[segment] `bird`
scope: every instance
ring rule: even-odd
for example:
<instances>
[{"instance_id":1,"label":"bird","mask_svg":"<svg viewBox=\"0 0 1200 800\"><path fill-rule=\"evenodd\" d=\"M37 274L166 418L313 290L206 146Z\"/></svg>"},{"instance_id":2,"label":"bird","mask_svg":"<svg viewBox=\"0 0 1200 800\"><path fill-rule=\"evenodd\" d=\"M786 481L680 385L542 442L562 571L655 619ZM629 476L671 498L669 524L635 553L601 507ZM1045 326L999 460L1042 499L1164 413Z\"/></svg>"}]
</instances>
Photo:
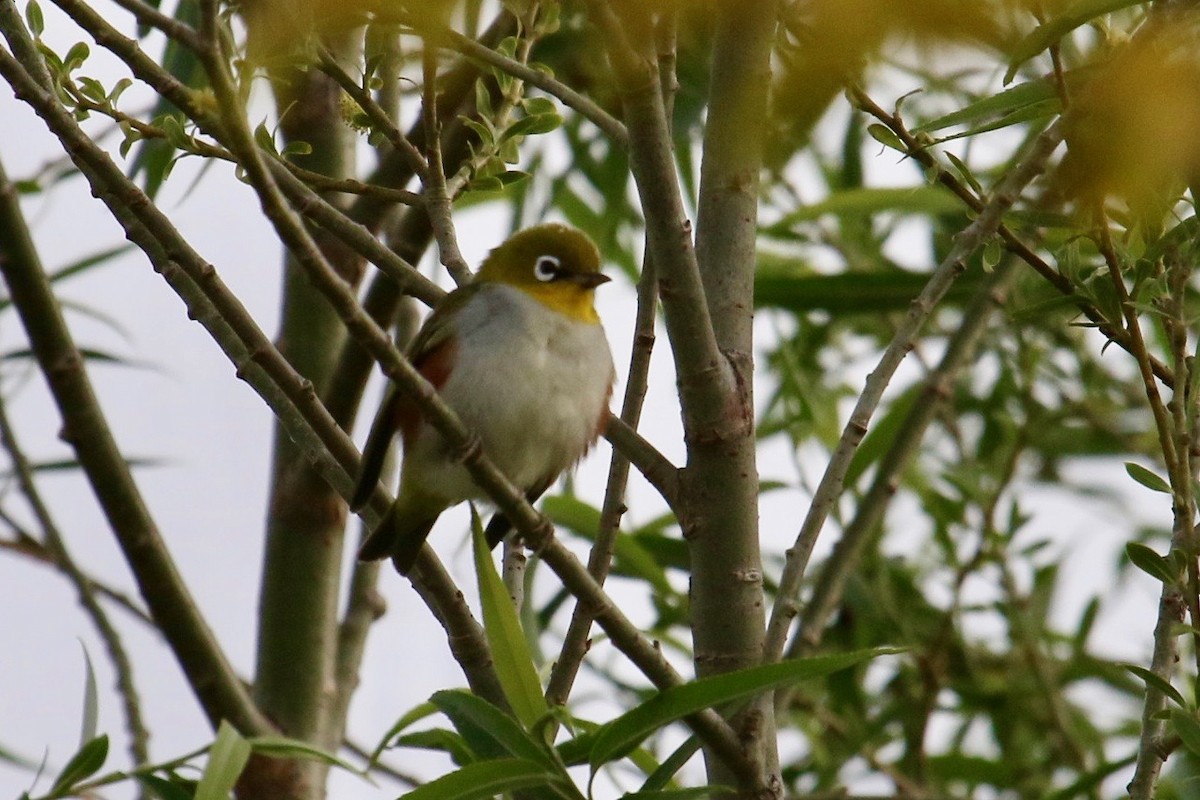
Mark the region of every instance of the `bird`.
<instances>
[{"instance_id":1,"label":"bird","mask_svg":"<svg viewBox=\"0 0 1200 800\"><path fill-rule=\"evenodd\" d=\"M587 453L607 424L615 371L608 341L594 304L595 289L611 279L601 272L601 256L594 242L581 230L558 223L545 223L519 230L488 254L473 278L439 301L407 349L411 363L478 439L486 456L532 502ZM442 511L465 500L486 497L472 480L461 459L421 414L415 401L395 383L390 383L364 446L361 470L350 505L354 511L364 507L375 489L392 439L399 433L403 452L396 500L377 528L364 541L357 556L364 561L391 558L399 573L407 575ZM487 527L488 544L494 547L512 527L499 512Z\"/></svg>"}]
</instances>

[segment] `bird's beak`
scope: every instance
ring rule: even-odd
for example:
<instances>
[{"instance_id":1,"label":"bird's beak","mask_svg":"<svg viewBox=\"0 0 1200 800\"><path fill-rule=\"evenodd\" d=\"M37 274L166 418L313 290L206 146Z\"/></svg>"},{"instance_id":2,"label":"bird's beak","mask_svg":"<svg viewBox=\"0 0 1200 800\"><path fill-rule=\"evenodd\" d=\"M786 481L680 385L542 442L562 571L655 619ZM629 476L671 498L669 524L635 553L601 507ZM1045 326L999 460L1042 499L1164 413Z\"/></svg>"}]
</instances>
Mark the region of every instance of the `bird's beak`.
<instances>
[{"instance_id":1,"label":"bird's beak","mask_svg":"<svg viewBox=\"0 0 1200 800\"><path fill-rule=\"evenodd\" d=\"M569 280L587 289L593 289L611 280L610 277L600 272L581 272L570 276Z\"/></svg>"}]
</instances>

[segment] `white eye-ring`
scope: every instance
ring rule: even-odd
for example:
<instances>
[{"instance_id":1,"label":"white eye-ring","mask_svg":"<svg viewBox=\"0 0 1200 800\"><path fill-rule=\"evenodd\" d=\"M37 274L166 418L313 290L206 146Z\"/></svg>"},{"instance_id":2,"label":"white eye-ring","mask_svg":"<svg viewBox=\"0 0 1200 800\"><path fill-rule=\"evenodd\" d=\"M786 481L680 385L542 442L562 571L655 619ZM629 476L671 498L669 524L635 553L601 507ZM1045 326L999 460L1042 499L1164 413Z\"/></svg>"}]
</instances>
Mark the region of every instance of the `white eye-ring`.
<instances>
[{"instance_id":1,"label":"white eye-ring","mask_svg":"<svg viewBox=\"0 0 1200 800\"><path fill-rule=\"evenodd\" d=\"M538 281L547 282L554 280L559 274L561 263L559 259L550 255L542 255L536 260L534 268L534 274Z\"/></svg>"}]
</instances>

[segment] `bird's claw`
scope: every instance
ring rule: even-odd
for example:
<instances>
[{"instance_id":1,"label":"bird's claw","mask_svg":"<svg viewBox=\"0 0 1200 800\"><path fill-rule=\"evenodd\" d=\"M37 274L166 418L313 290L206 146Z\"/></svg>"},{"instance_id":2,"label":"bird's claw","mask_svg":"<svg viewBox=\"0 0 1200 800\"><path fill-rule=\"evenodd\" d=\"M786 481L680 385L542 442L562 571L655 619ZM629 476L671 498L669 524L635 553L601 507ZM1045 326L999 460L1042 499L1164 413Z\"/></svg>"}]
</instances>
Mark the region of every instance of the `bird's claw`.
<instances>
[{"instance_id":1,"label":"bird's claw","mask_svg":"<svg viewBox=\"0 0 1200 800\"><path fill-rule=\"evenodd\" d=\"M454 460L461 464L466 464L477 460L482 456L483 450L481 438L475 432L470 432L466 441L451 454Z\"/></svg>"}]
</instances>

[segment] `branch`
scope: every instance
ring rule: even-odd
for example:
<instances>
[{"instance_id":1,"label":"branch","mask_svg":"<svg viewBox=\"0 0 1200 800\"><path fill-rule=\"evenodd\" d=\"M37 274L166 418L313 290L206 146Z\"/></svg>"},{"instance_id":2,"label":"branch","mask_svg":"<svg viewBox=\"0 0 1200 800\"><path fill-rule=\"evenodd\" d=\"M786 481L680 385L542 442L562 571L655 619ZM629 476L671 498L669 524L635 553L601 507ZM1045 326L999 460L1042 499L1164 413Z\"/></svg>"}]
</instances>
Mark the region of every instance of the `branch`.
<instances>
[{"instance_id":1,"label":"branch","mask_svg":"<svg viewBox=\"0 0 1200 800\"><path fill-rule=\"evenodd\" d=\"M955 280L966 268L966 261L987 239L996 234L1003 215L1016 201L1024 187L1044 169L1047 160L1061 140L1061 129L1056 124L1039 136L1021 162L1010 168L974 222L960 233L945 260L935 269L925 287L913 302L875 369L869 376L816 491L795 543L788 551L768 629L764 660L767 664L780 658L807 563L824 523L841 493L845 476L858 445L866 434L870 420L881 399L884 390L934 308Z\"/></svg>"},{"instance_id":2,"label":"branch","mask_svg":"<svg viewBox=\"0 0 1200 800\"><path fill-rule=\"evenodd\" d=\"M727 419L729 394L736 381L731 367L717 345L692 240L692 228L685 212L676 175L670 132L661 92L654 42L645 35L633 41L608 4L592 1L589 6L605 36L630 138L630 164L646 219L647 251L656 264L666 326L671 343L682 408L685 441L719 441L729 434L728 425L739 431L746 421Z\"/></svg>"},{"instance_id":3,"label":"branch","mask_svg":"<svg viewBox=\"0 0 1200 800\"><path fill-rule=\"evenodd\" d=\"M610 415L602 434L624 458L631 462L656 490L671 509L676 511L679 501L679 469L656 448L636 431L631 424L620 418ZM635 424L638 415L632 414Z\"/></svg>"},{"instance_id":4,"label":"branch","mask_svg":"<svg viewBox=\"0 0 1200 800\"><path fill-rule=\"evenodd\" d=\"M158 8L140 0L113 0L116 4L133 15L141 26L159 30L169 38L195 52L199 50L202 46L198 31L185 23L158 10Z\"/></svg>"},{"instance_id":5,"label":"branch","mask_svg":"<svg viewBox=\"0 0 1200 800\"><path fill-rule=\"evenodd\" d=\"M423 177L428 174L429 165L409 138L397 127L390 114L378 104L370 94L349 76L334 57L324 47L319 52L319 68L335 81L356 102L378 132L384 136L395 152L403 158L408 168L417 175ZM427 125L424 120L430 115L423 109L421 122Z\"/></svg>"},{"instance_id":6,"label":"branch","mask_svg":"<svg viewBox=\"0 0 1200 800\"><path fill-rule=\"evenodd\" d=\"M1131 300L1122 275L1120 261L1112 242L1107 218L1101 208L1098 215L1097 245L1104 259L1125 320L1125 329L1132 343L1131 353L1135 359L1146 397L1152 412L1159 444L1166 465L1172 492L1174 521L1171 548L1185 554L1188 564L1186 572L1195 586L1196 556L1193 500L1188 437L1191 432L1182 407L1189 383L1186 350L1176 342L1176 372L1182 379L1174 389L1170 410L1163 402L1152 370L1151 359L1141 327L1137 309ZM1148 800L1153 797L1156 783L1165 759L1155 744L1165 728L1161 713L1166 705L1166 694L1147 682L1142 715L1142 728L1134 776L1128 788L1131 800ZM1182 623L1190 600L1194 609L1196 600L1185 596L1183 577L1177 581L1163 582L1154 634L1150 671L1169 684L1179 661L1177 626ZM1176 449L1177 437L1183 448L1182 454Z\"/></svg>"},{"instance_id":7,"label":"branch","mask_svg":"<svg viewBox=\"0 0 1200 800\"><path fill-rule=\"evenodd\" d=\"M426 208L438 246L440 261L457 285L461 286L470 281L472 274L459 248L452 219L451 198L448 192L441 145L441 131L437 111L437 55L435 47L425 40L422 51L423 82L422 87L428 168L423 177L425 189Z\"/></svg>"},{"instance_id":8,"label":"branch","mask_svg":"<svg viewBox=\"0 0 1200 800\"><path fill-rule=\"evenodd\" d=\"M648 385L648 374L654 345L658 298L657 271L651 258L644 254L642 270L637 287L637 307L628 374L619 421L636 435ZM631 457L610 436L609 440L614 445L597 534L589 555L588 570L602 585L609 571L622 517L626 511L625 498ZM545 694L550 704L565 705L577 674L588 649L590 632L594 619L590 609L577 602L557 659L553 665ZM656 27L657 59L665 113L668 120L672 119L674 100L679 85L675 75L677 41L677 12L665 14ZM678 492L678 470L671 465L671 491ZM638 467L644 476L650 471L648 463ZM666 499L665 487L656 487Z\"/></svg>"}]
</instances>

